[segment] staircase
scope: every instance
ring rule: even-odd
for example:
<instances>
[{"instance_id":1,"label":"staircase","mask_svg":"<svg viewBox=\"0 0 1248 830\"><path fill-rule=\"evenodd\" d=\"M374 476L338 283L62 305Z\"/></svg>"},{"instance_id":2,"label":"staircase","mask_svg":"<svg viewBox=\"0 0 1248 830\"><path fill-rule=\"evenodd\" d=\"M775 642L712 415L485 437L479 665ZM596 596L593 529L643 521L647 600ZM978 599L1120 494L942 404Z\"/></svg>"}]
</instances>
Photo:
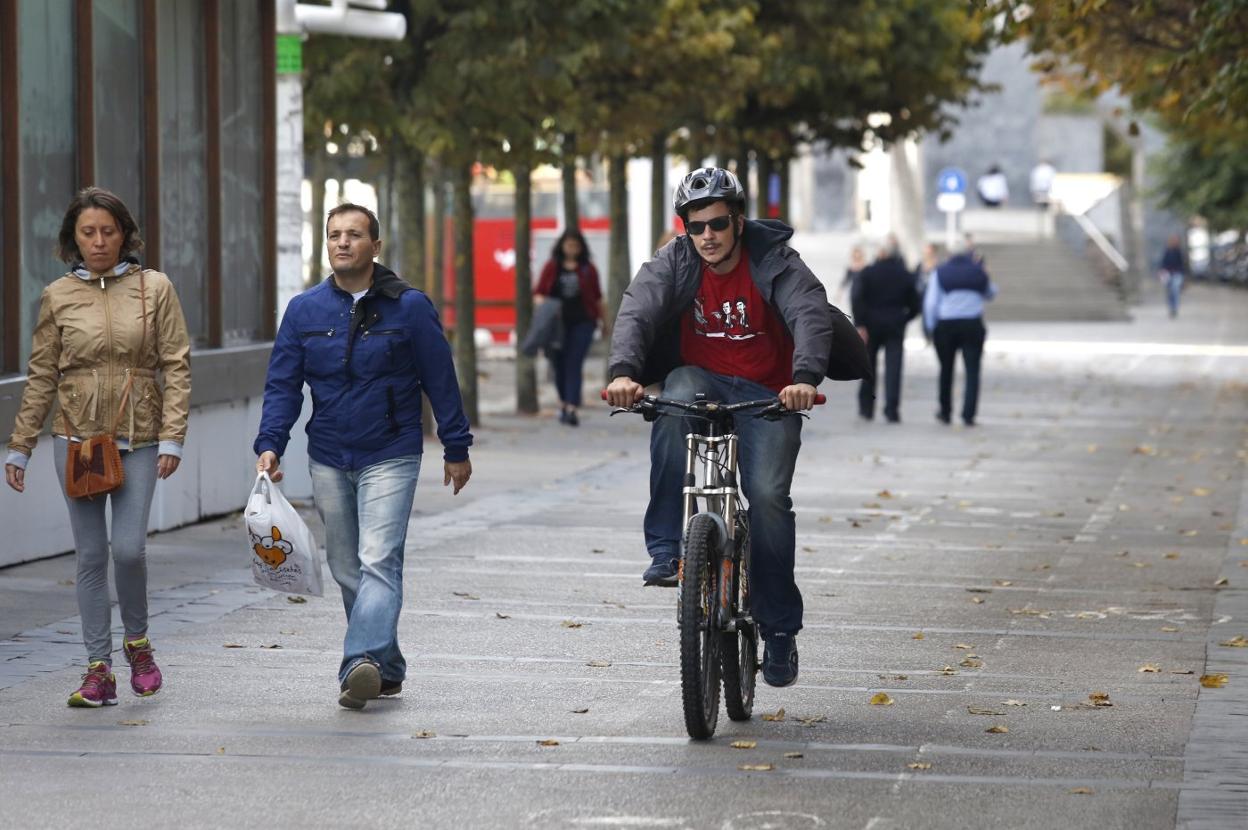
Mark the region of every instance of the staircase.
<instances>
[{"instance_id":1,"label":"staircase","mask_svg":"<svg viewBox=\"0 0 1248 830\"><path fill-rule=\"evenodd\" d=\"M1072 251L1058 238L1040 239L1034 238L1021 240L985 242L976 245L987 270L998 289L998 297L987 307L986 316L989 321L1114 321L1128 319L1124 305L1115 286L1105 278L1091 260Z\"/></svg>"}]
</instances>

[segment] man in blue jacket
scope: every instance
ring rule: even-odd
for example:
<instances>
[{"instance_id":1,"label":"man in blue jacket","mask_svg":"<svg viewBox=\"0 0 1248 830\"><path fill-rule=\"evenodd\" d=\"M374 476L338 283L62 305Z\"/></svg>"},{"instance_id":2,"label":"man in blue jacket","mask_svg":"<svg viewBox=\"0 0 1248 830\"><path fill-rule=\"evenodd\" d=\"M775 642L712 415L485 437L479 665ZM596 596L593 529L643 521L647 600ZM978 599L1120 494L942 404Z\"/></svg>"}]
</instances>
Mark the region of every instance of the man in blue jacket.
<instances>
[{"instance_id":1,"label":"man in blue jacket","mask_svg":"<svg viewBox=\"0 0 1248 830\"><path fill-rule=\"evenodd\" d=\"M421 393L429 397L444 450L444 483L458 493L472 476L468 450L472 442L449 348L434 306L423 292L416 290L374 259L381 251L378 217L362 206L343 203L328 213L326 235L333 275L293 299L285 313L275 341L268 370L260 431L254 443L258 470L280 481L279 463L301 409L305 381L311 389L314 411L307 426L309 463L316 505L326 528L327 562L341 590L348 623L339 675L341 706L359 710L371 699L400 692L406 665L397 641L405 538L422 458Z\"/></svg>"}]
</instances>

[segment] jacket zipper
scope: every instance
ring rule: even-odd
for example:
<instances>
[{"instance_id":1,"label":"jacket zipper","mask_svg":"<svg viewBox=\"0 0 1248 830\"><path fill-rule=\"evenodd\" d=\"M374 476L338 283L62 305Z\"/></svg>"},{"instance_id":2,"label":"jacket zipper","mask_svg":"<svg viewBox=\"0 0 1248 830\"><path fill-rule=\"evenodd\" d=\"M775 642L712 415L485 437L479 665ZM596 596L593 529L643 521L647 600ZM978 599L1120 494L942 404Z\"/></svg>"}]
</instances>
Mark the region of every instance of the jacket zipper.
<instances>
[{"instance_id":1,"label":"jacket zipper","mask_svg":"<svg viewBox=\"0 0 1248 830\"><path fill-rule=\"evenodd\" d=\"M110 394L108 405L104 410L106 416L112 409L111 405L112 385L112 373L113 363L111 309L108 300L105 279L101 275L100 284L104 304L106 321L105 336L105 343L108 350L108 359L106 363L106 387ZM100 396L97 395L97 401Z\"/></svg>"}]
</instances>

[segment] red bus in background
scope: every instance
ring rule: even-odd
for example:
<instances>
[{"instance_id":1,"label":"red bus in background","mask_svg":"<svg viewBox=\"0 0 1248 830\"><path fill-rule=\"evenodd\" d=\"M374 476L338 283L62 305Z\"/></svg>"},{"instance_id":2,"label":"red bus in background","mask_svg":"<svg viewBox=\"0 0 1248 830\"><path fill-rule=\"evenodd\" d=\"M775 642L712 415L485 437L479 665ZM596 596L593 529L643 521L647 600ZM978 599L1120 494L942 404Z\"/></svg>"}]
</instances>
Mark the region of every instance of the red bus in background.
<instances>
[{"instance_id":1,"label":"red bus in background","mask_svg":"<svg viewBox=\"0 0 1248 830\"><path fill-rule=\"evenodd\" d=\"M510 218L475 218L473 235L474 277L476 300L476 328L488 330L496 344L512 343L516 323L515 306L515 220ZM532 280L535 285L560 231L558 219L551 215L532 218ZM581 226L602 282L606 279L605 266L610 225L609 218L582 218ZM446 328L451 329L455 327L454 294L454 254L452 221L448 216L446 223L443 287L444 299L441 315Z\"/></svg>"}]
</instances>

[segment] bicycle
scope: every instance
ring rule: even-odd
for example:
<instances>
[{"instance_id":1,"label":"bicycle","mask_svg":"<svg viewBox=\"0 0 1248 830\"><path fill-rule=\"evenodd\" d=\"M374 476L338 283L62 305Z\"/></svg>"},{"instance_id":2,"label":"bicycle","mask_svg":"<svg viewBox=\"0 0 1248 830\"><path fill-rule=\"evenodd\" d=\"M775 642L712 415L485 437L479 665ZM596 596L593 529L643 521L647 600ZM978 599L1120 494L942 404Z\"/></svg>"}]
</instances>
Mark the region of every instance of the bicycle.
<instances>
[{"instance_id":1,"label":"bicycle","mask_svg":"<svg viewBox=\"0 0 1248 830\"><path fill-rule=\"evenodd\" d=\"M770 420L793 416L807 417L805 413L788 410L775 398L728 404L709 401L701 396L691 403L646 395L638 404L611 412L642 414L647 420L676 415L705 422L705 434L690 432L686 437L687 454L683 492L682 524L685 529L679 568L677 615L680 639L682 701L687 732L695 740L712 737L718 721L720 682L729 719L742 722L751 719L758 668L758 630L750 612L749 578L750 556L748 511L738 491L736 416L748 414ZM817 395L816 404L825 403L825 396Z\"/></svg>"}]
</instances>

